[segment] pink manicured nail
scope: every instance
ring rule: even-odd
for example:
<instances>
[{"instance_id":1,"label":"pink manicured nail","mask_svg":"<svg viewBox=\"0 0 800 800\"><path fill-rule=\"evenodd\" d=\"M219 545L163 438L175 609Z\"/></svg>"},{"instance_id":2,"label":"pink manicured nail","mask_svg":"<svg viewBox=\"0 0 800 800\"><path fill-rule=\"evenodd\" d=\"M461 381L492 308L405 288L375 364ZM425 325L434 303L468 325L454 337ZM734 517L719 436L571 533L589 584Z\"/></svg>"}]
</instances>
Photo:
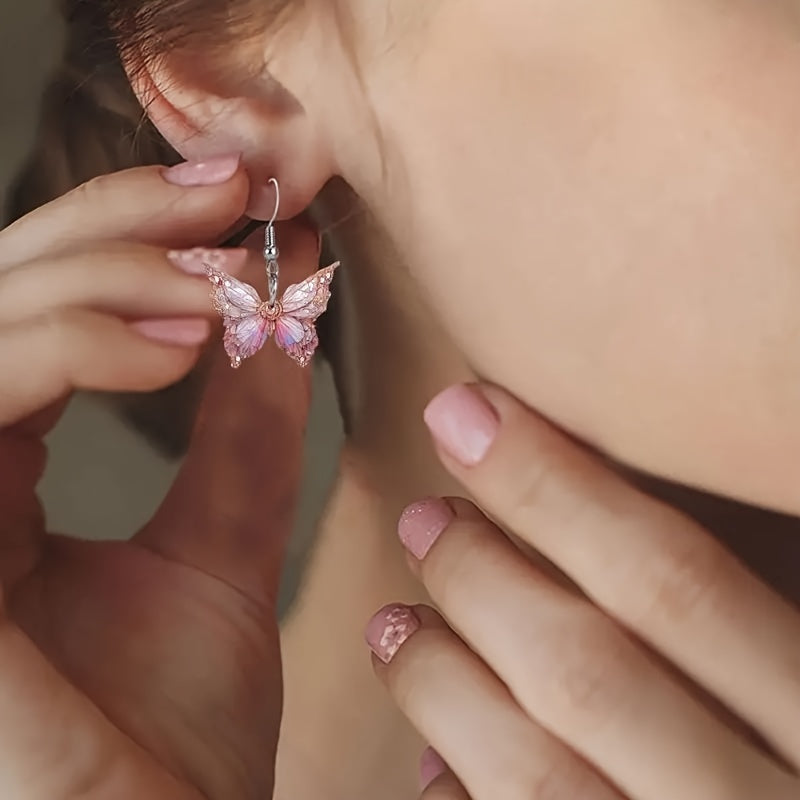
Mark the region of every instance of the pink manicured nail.
<instances>
[{"instance_id":1,"label":"pink manicured nail","mask_svg":"<svg viewBox=\"0 0 800 800\"><path fill-rule=\"evenodd\" d=\"M448 768L441 756L432 748L428 747L423 751L420 761L420 782L422 791L428 788L433 781L446 772Z\"/></svg>"},{"instance_id":2,"label":"pink manicured nail","mask_svg":"<svg viewBox=\"0 0 800 800\"><path fill-rule=\"evenodd\" d=\"M373 653L385 664L390 663L404 643L420 629L420 621L412 609L404 605L394 604L385 607L370 620L366 630L365 638Z\"/></svg>"},{"instance_id":3,"label":"pink manicured nail","mask_svg":"<svg viewBox=\"0 0 800 800\"><path fill-rule=\"evenodd\" d=\"M172 264L186 273L196 275L206 275L207 267L213 267L229 273L235 273L244 268L248 258L248 252L245 248L227 249L216 249L195 248L187 250L178 250L167 252L167 258Z\"/></svg>"},{"instance_id":4,"label":"pink manicured nail","mask_svg":"<svg viewBox=\"0 0 800 800\"><path fill-rule=\"evenodd\" d=\"M163 173L164 179L169 183L180 186L186 187L218 185L226 182L231 179L238 170L241 158L239 154L209 158L203 161L194 161L184 162L167 169Z\"/></svg>"},{"instance_id":5,"label":"pink manicured nail","mask_svg":"<svg viewBox=\"0 0 800 800\"><path fill-rule=\"evenodd\" d=\"M445 500L438 498L431 498L410 505L404 510L398 525L398 535L404 546L420 561L425 558L439 537L450 524L455 516L451 507Z\"/></svg>"},{"instance_id":6,"label":"pink manicured nail","mask_svg":"<svg viewBox=\"0 0 800 800\"><path fill-rule=\"evenodd\" d=\"M475 466L481 462L487 454L496 437L500 422L495 410L475 387L464 385L457 385L447 389L432 400L424 412L425 421L439 445L453 458L464 466Z\"/></svg>"},{"instance_id":7,"label":"pink manicured nail","mask_svg":"<svg viewBox=\"0 0 800 800\"><path fill-rule=\"evenodd\" d=\"M204 342L210 336L211 326L208 320L201 319L157 319L153 320L143 320L132 323L132 327L139 333L147 338L168 344L182 346L195 346Z\"/></svg>"}]
</instances>

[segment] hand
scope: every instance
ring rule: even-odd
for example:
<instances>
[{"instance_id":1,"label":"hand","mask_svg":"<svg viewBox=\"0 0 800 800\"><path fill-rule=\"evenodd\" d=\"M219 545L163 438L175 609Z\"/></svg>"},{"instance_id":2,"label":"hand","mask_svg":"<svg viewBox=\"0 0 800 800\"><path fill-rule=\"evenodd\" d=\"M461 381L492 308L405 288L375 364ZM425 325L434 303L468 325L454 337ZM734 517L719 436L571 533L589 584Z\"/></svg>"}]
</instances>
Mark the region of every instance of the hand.
<instances>
[{"instance_id":1,"label":"hand","mask_svg":"<svg viewBox=\"0 0 800 800\"><path fill-rule=\"evenodd\" d=\"M800 795L800 614L761 582L692 521L631 488L597 460L497 388L456 387L435 398L425 414L442 461L488 513L520 542L516 545L470 502L430 500L407 509L399 529L413 565L443 616L427 608L390 607L377 614L368 629L376 670L406 714L441 756L425 755L426 800L493 800L583 798L587 800L788 800Z\"/></svg>"},{"instance_id":2,"label":"hand","mask_svg":"<svg viewBox=\"0 0 800 800\"><path fill-rule=\"evenodd\" d=\"M259 799L271 795L281 702L281 679L275 604L283 548L290 528L301 469L302 440L309 397L308 375L272 347L239 373L232 373L221 346L217 347L192 446L176 483L152 521L129 543L90 543L48 534L34 490L47 456L40 437L51 427L71 389L151 391L176 381L194 365L210 329L209 285L192 253L168 257L170 249L219 242L242 216L249 192L247 177L234 159L164 173L159 169L138 169L97 180L36 212L0 234L0 586L0 795L27 800L72 798ZM298 227L281 235L284 272L316 266L317 235ZM225 270L242 274L247 252L225 251Z\"/></svg>"}]
</instances>

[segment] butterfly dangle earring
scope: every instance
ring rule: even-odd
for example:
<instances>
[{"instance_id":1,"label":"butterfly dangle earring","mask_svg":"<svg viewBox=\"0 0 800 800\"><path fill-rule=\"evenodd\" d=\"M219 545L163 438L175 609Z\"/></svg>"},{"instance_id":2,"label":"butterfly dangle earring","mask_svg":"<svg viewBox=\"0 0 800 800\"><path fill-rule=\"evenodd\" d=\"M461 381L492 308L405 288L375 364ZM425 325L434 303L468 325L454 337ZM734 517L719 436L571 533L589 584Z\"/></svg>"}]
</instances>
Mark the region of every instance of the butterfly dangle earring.
<instances>
[{"instance_id":1,"label":"butterfly dangle earring","mask_svg":"<svg viewBox=\"0 0 800 800\"><path fill-rule=\"evenodd\" d=\"M275 187L276 203L274 214L266 226L264 254L266 265L268 299L264 302L253 287L210 265L206 265L206 273L213 286L211 296L215 310L221 315L224 327L224 346L234 368L239 368L243 360L256 354L274 332L276 344L303 368L309 364L319 342L314 322L326 311L330 295L330 285L339 262L318 271L303 282L288 286L279 302L278 295L280 269L275 227L280 205L280 191L278 181L273 178L269 181Z\"/></svg>"}]
</instances>

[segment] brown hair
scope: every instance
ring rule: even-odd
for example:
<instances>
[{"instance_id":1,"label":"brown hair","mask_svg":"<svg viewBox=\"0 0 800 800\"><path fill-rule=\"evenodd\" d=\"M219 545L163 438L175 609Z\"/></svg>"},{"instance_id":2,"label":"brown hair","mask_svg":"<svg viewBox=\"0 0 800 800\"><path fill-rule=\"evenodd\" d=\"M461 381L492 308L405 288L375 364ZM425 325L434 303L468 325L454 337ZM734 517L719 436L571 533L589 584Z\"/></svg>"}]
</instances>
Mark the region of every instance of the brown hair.
<instances>
[{"instance_id":1,"label":"brown hair","mask_svg":"<svg viewBox=\"0 0 800 800\"><path fill-rule=\"evenodd\" d=\"M92 33L90 43L94 58L103 58L118 50L135 55L135 60L162 55L176 48L185 47L202 50L206 55L215 53L235 42L257 36L302 0L61 0L68 24Z\"/></svg>"},{"instance_id":2,"label":"brown hair","mask_svg":"<svg viewBox=\"0 0 800 800\"><path fill-rule=\"evenodd\" d=\"M148 121L131 89L110 34L96 15L97 4L78 0L68 0L62 4L67 20L67 39L63 57L42 96L37 133L28 160L9 192L10 218L16 219L96 176L135 166L176 163L178 156Z\"/></svg>"}]
</instances>

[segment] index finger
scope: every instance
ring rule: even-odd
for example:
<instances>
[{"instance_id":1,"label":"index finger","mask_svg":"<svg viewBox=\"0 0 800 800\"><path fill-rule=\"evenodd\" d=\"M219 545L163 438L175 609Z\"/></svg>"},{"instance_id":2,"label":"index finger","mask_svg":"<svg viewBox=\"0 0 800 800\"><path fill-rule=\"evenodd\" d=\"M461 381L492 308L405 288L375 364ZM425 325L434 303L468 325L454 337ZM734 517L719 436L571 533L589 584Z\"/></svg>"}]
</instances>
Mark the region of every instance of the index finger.
<instances>
[{"instance_id":1,"label":"index finger","mask_svg":"<svg viewBox=\"0 0 800 800\"><path fill-rule=\"evenodd\" d=\"M193 164L182 164L170 169L155 166L136 168L96 178L29 214L0 232L0 269L55 253L82 248L97 240L118 239L175 248L182 248L215 244L244 214L249 194L249 181L236 155Z\"/></svg>"}]
</instances>

